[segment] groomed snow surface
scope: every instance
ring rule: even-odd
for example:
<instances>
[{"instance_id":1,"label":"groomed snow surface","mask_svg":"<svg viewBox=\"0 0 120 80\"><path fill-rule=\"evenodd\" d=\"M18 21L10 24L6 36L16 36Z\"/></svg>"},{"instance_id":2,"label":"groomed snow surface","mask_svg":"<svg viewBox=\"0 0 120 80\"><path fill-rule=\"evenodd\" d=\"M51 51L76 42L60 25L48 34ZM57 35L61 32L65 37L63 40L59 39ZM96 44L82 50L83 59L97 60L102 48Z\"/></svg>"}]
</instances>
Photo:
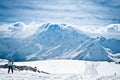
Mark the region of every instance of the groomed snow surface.
<instances>
[{"instance_id":1,"label":"groomed snow surface","mask_svg":"<svg viewBox=\"0 0 120 80\"><path fill-rule=\"evenodd\" d=\"M7 71L7 69L1 69L0 67L0 80L120 80L120 64L111 63L105 62L94 62L88 61L72 60L45 60L43 61L39 61L23 62L15 62L14 65L20 66L27 65L25 66L37 67L40 71L44 71L50 73L50 74L39 73L35 72L27 71L14 71L13 75L12 73L8 74ZM0 64L3 64L1 61ZM4 64L6 63L5 61Z\"/></svg>"}]
</instances>

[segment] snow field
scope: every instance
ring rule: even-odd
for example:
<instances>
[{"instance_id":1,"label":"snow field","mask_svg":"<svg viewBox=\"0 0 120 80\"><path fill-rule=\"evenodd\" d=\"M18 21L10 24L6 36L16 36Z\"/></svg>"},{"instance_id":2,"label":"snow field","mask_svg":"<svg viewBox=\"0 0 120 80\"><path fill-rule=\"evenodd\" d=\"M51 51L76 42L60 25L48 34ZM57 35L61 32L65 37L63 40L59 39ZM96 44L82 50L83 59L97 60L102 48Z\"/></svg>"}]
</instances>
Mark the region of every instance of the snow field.
<instances>
[{"instance_id":1,"label":"snow field","mask_svg":"<svg viewBox=\"0 0 120 80\"><path fill-rule=\"evenodd\" d=\"M0 80L120 80L120 64L111 63L105 62L94 62L88 61L72 60L46 60L42 61L36 61L20 62L15 62L15 65L20 66L27 65L25 66L37 67L40 71L44 71L49 73L51 74L37 73L29 71L14 71L13 75L12 73L8 74L7 71L7 69L0 69Z\"/></svg>"}]
</instances>

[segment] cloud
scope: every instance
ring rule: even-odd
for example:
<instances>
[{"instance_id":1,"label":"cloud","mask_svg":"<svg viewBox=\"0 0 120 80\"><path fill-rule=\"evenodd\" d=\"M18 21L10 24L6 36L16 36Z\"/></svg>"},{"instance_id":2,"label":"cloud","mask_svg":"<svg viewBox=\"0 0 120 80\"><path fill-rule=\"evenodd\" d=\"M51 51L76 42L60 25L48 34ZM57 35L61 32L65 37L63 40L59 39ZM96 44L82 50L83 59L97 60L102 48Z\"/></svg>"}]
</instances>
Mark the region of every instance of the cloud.
<instances>
[{"instance_id":1,"label":"cloud","mask_svg":"<svg viewBox=\"0 0 120 80\"><path fill-rule=\"evenodd\" d=\"M104 7L116 8L120 8L120 1L118 0L108 0L110 1L106 0L95 0L94 2L98 4L99 5L103 6Z\"/></svg>"},{"instance_id":2,"label":"cloud","mask_svg":"<svg viewBox=\"0 0 120 80\"><path fill-rule=\"evenodd\" d=\"M120 24L112 24L105 26L94 27L86 26L88 27L84 26L82 27L84 28L79 28L80 30L84 32L84 33L93 37L103 36L107 38L113 38L120 39ZM77 27L76 26L76 28L77 28Z\"/></svg>"},{"instance_id":3,"label":"cloud","mask_svg":"<svg viewBox=\"0 0 120 80\"><path fill-rule=\"evenodd\" d=\"M107 33L110 33L113 34L111 33L116 34L120 34L120 24L112 24L106 27L107 29Z\"/></svg>"},{"instance_id":4,"label":"cloud","mask_svg":"<svg viewBox=\"0 0 120 80\"><path fill-rule=\"evenodd\" d=\"M38 24L34 22L27 24L26 24L22 22L15 22L17 23L5 24L0 25L0 38L11 37L19 38L23 38L28 37L34 34L35 34L35 33L39 26L41 26L41 24Z\"/></svg>"},{"instance_id":5,"label":"cloud","mask_svg":"<svg viewBox=\"0 0 120 80\"><path fill-rule=\"evenodd\" d=\"M44 24L44 21L42 24L34 22L27 24L23 22L15 22L17 23L13 23L0 25L0 37L6 37L10 36L8 37L12 36L17 38L17 37L22 38L24 38L32 35L36 33L35 32L39 29L38 28ZM110 24L112 25L102 26L97 27L85 26L72 25L70 26L76 28L80 30L84 33L93 37L103 36L107 38L113 38L120 39L120 24ZM60 24L62 23L57 23ZM13 35L14 33L14 36Z\"/></svg>"},{"instance_id":6,"label":"cloud","mask_svg":"<svg viewBox=\"0 0 120 80\"><path fill-rule=\"evenodd\" d=\"M27 22L31 23L32 21L41 22L62 22L71 24L75 25L90 26L102 26L110 24L119 23L120 23L120 17L119 13L120 11L120 7L119 0L74 0L76 1L70 0L53 0L55 1L49 0L31 0L27 1L21 0L0 0L0 22L17 22L22 21L26 23Z\"/></svg>"}]
</instances>

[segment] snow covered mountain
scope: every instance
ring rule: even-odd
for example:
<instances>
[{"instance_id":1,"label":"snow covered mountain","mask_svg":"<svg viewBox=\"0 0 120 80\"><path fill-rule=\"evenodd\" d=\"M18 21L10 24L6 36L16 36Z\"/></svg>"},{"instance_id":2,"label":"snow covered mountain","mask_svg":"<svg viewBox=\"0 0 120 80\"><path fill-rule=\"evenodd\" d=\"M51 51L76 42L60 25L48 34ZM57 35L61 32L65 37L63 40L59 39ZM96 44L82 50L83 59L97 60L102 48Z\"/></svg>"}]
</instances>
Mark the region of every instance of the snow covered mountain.
<instances>
[{"instance_id":1,"label":"snow covered mountain","mask_svg":"<svg viewBox=\"0 0 120 80\"><path fill-rule=\"evenodd\" d=\"M15 61L28 60L34 60L57 59L73 59L88 60L101 61L110 60L110 58L108 56L108 51L111 53L119 53L120 51L120 40L114 39L107 39L103 37L92 38L87 35L81 31L78 30L64 24L50 24L50 23L42 25L43 26L37 26L34 30L33 26L28 28L27 32L26 29L23 27L29 26L22 23L16 23L4 30L0 30L0 35L4 33L0 39L0 58L8 58L11 56L13 57ZM30 34L29 31L32 31ZM106 49L109 48L110 50Z\"/></svg>"},{"instance_id":2,"label":"snow covered mountain","mask_svg":"<svg viewBox=\"0 0 120 80\"><path fill-rule=\"evenodd\" d=\"M91 27L87 26L88 27L84 26L81 28L79 29L81 30L87 34L92 37L103 36L107 38L111 38L120 39L120 24L112 24L108 25L99 27L93 27L89 26Z\"/></svg>"}]
</instances>

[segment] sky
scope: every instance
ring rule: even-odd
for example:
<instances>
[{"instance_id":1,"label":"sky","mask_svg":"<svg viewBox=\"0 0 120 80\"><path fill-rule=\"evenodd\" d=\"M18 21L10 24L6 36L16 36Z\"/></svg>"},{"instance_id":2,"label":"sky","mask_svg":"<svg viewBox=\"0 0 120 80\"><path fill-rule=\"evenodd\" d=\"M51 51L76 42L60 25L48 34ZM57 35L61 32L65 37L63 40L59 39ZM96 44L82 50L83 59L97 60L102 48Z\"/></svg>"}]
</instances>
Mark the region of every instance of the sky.
<instances>
[{"instance_id":1,"label":"sky","mask_svg":"<svg viewBox=\"0 0 120 80\"><path fill-rule=\"evenodd\" d=\"M120 22L120 0L0 0L0 23L7 23L20 22L29 23L33 22L42 23L50 22L59 23L70 24L84 26L103 26L111 24L119 24Z\"/></svg>"}]
</instances>

